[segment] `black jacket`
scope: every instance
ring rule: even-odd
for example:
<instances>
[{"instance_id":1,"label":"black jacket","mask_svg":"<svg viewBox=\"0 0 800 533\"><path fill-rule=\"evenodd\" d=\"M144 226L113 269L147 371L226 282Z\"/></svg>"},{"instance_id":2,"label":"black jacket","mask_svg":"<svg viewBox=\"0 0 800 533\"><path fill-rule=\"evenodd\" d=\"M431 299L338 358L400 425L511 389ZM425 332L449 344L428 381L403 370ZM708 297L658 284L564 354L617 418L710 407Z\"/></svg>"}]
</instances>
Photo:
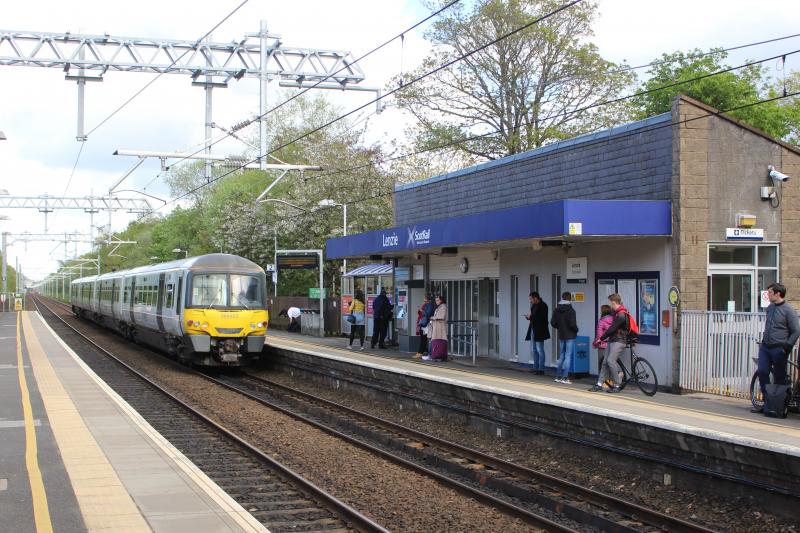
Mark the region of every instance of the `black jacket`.
<instances>
[{"instance_id":1,"label":"black jacket","mask_svg":"<svg viewBox=\"0 0 800 533\"><path fill-rule=\"evenodd\" d=\"M762 342L768 347L782 347L787 353L790 352L800 336L800 325L798 325L798 317L796 312L791 305L785 301L779 304L771 303L766 311L766 322Z\"/></svg>"},{"instance_id":2,"label":"black jacket","mask_svg":"<svg viewBox=\"0 0 800 533\"><path fill-rule=\"evenodd\" d=\"M601 337L602 341L618 342L625 343L628 341L630 326L628 321L629 311L624 306L620 306L614 314L614 318L611 325Z\"/></svg>"},{"instance_id":3,"label":"black jacket","mask_svg":"<svg viewBox=\"0 0 800 533\"><path fill-rule=\"evenodd\" d=\"M533 331L533 341L543 341L551 338L548 325L548 307L546 303L540 300L539 304L532 304L530 311L530 322L525 339L526 341L531 340L532 329Z\"/></svg>"},{"instance_id":4,"label":"black jacket","mask_svg":"<svg viewBox=\"0 0 800 533\"><path fill-rule=\"evenodd\" d=\"M550 322L551 326L557 329L559 340L571 340L577 338L578 329L575 311L570 303L562 301L557 305Z\"/></svg>"},{"instance_id":5,"label":"black jacket","mask_svg":"<svg viewBox=\"0 0 800 533\"><path fill-rule=\"evenodd\" d=\"M377 320L389 320L393 306L389 301L386 295L382 293L373 301L373 318Z\"/></svg>"}]
</instances>

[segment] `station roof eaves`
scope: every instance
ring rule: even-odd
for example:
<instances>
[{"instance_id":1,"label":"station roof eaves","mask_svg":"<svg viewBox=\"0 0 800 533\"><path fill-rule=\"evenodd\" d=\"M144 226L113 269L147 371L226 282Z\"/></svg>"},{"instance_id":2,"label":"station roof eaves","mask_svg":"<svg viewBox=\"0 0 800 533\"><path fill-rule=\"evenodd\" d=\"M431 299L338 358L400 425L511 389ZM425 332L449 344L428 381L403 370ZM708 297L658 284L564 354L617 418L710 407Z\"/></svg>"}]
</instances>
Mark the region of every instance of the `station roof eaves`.
<instances>
[{"instance_id":1,"label":"station roof eaves","mask_svg":"<svg viewBox=\"0 0 800 533\"><path fill-rule=\"evenodd\" d=\"M534 158L578 145L629 133L638 129L671 121L671 113L668 112L619 126L549 144L536 149L490 161L441 175L406 184L397 185L394 192L398 192L474 173L478 171L505 165L510 163Z\"/></svg>"}]
</instances>

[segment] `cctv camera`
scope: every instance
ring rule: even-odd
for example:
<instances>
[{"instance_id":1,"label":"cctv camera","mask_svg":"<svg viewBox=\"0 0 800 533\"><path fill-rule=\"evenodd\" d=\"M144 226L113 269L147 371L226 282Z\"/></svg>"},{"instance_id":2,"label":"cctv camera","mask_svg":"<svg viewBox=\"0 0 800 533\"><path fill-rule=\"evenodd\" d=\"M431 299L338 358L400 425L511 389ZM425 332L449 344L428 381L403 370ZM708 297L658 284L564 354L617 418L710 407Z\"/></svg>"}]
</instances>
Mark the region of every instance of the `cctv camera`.
<instances>
[{"instance_id":1,"label":"cctv camera","mask_svg":"<svg viewBox=\"0 0 800 533\"><path fill-rule=\"evenodd\" d=\"M775 181L785 182L789 180L789 176L786 175L774 169L774 167L770 165L768 168L770 172L769 173L769 177Z\"/></svg>"}]
</instances>

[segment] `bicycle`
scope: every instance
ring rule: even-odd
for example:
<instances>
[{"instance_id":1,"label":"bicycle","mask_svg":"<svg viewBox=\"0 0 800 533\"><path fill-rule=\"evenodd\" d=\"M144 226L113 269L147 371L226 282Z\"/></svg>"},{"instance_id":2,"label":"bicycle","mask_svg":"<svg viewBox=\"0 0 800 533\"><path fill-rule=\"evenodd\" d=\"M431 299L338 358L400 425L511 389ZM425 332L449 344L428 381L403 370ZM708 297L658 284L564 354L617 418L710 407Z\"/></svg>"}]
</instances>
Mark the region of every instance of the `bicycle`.
<instances>
[{"instance_id":1,"label":"bicycle","mask_svg":"<svg viewBox=\"0 0 800 533\"><path fill-rule=\"evenodd\" d=\"M643 393L648 396L652 396L656 394L658 386L658 380L653 366L645 359L636 354L634 348L634 343L626 343L626 347L629 349L630 357L630 368L634 371L631 373L620 358L618 362L623 374L619 388L621 391L631 381L635 382Z\"/></svg>"},{"instance_id":2,"label":"bicycle","mask_svg":"<svg viewBox=\"0 0 800 533\"><path fill-rule=\"evenodd\" d=\"M796 363L789 359L787 362L787 381L790 386L788 391L789 399L788 407L791 412L800 412L800 379L796 379L792 376L797 376L800 369ZM752 377L750 387L750 397L753 408L757 410L761 410L765 404L762 395L757 370ZM753 360L757 365L758 359L754 356Z\"/></svg>"}]
</instances>

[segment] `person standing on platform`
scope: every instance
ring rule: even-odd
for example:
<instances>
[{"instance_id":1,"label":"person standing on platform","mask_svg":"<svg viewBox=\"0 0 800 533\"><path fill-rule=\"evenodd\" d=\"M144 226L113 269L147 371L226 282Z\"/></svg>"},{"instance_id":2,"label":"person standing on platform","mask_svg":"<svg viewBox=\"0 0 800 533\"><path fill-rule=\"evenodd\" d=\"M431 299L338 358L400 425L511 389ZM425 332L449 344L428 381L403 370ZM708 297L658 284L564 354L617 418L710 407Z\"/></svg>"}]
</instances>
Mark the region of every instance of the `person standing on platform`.
<instances>
[{"instance_id":1,"label":"person standing on platform","mask_svg":"<svg viewBox=\"0 0 800 533\"><path fill-rule=\"evenodd\" d=\"M547 304L541 298L538 292L534 291L529 294L529 299L531 304L530 313L524 316L529 322L529 326L526 334L525 341L531 341L532 367L532 373L543 376L545 368L545 356L544 341L550 339L550 334L548 324L548 319L549 313Z\"/></svg>"},{"instance_id":2,"label":"person standing on platform","mask_svg":"<svg viewBox=\"0 0 800 533\"><path fill-rule=\"evenodd\" d=\"M609 328L613 321L613 313L610 305L605 304L601 306L601 316L597 323L595 339L592 344L598 351L598 357L599 367L597 384L588 390L595 392L602 390L603 381L600 379L604 362L606 355L609 342L600 340L603 335Z\"/></svg>"},{"instance_id":3,"label":"person standing on platform","mask_svg":"<svg viewBox=\"0 0 800 533\"><path fill-rule=\"evenodd\" d=\"M422 356L422 360L446 361L448 352L448 337L447 328L448 312L446 304L446 298L442 295L437 295L435 302L436 308L432 317L431 316L432 329L430 349L430 356Z\"/></svg>"},{"instance_id":4,"label":"person standing on platform","mask_svg":"<svg viewBox=\"0 0 800 533\"><path fill-rule=\"evenodd\" d=\"M379 295L373 302L373 333L371 343L371 348L374 349L377 344L380 349L385 349L386 347L384 343L386 338L392 309L393 307L386 295L386 290L382 288Z\"/></svg>"},{"instance_id":5,"label":"person standing on platform","mask_svg":"<svg viewBox=\"0 0 800 533\"><path fill-rule=\"evenodd\" d=\"M558 330L559 348L559 357L556 366L556 373L555 382L570 384L569 375L571 367L571 361L577 335L578 329L575 311L571 304L571 292L564 292L554 312L550 322L551 326Z\"/></svg>"},{"instance_id":6,"label":"person standing on platform","mask_svg":"<svg viewBox=\"0 0 800 533\"><path fill-rule=\"evenodd\" d=\"M365 316L366 306L364 302L364 296L363 291L357 290L355 294L354 299L350 302L349 313L353 315L354 319L350 327L350 333L348 349L352 349L352 346L355 335L359 335L360 345L360 350L364 351L365 327Z\"/></svg>"},{"instance_id":7,"label":"person standing on platform","mask_svg":"<svg viewBox=\"0 0 800 533\"><path fill-rule=\"evenodd\" d=\"M603 383L607 381L612 385L605 392L612 393L620 393L621 370L618 362L629 340L630 330L629 312L623 304L621 296L615 293L608 296L609 301L614 317L610 326L599 338L601 342L608 341L608 345L605 358L603 362L597 384L589 390L594 391L601 391Z\"/></svg>"},{"instance_id":8,"label":"person standing on platform","mask_svg":"<svg viewBox=\"0 0 800 533\"><path fill-rule=\"evenodd\" d=\"M786 287L779 283L772 283L767 290L770 304L767 308L764 332L759 347L757 375L758 374L762 397L766 399L766 385L770 383L770 373L774 379L774 384L786 385L788 358L792 351L795 344L800 336L800 327L796 310L785 301ZM763 409L754 409L753 412L763 412Z\"/></svg>"},{"instance_id":9,"label":"person standing on platform","mask_svg":"<svg viewBox=\"0 0 800 533\"><path fill-rule=\"evenodd\" d=\"M426 293L424 297L424 300L418 311L418 321L417 326L420 339L419 349L415 356L412 357L415 359L421 359L428 351L428 338L426 333L427 329L426 328L429 324L435 310L435 306L431 299L430 294Z\"/></svg>"}]
</instances>

